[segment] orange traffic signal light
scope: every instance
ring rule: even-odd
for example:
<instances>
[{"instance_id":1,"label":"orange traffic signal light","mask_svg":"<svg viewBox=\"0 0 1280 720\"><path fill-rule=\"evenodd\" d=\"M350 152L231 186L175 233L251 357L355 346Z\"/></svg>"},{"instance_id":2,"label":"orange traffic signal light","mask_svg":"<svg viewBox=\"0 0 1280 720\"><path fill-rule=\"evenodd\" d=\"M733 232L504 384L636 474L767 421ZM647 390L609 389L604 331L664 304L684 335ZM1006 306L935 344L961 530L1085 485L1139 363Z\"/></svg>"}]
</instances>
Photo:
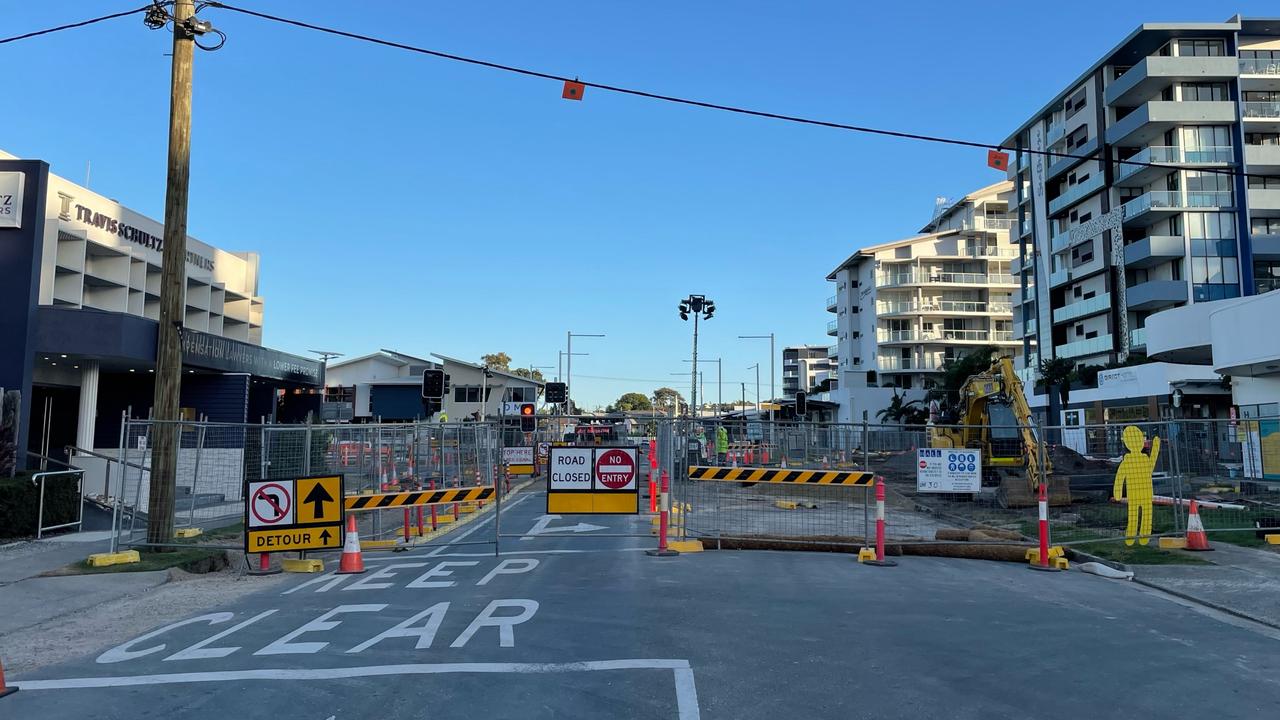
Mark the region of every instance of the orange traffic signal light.
<instances>
[{"instance_id":1,"label":"orange traffic signal light","mask_svg":"<svg viewBox=\"0 0 1280 720\"><path fill-rule=\"evenodd\" d=\"M534 403L525 403L520 406L519 410L521 421L521 432L534 432L536 429L536 408Z\"/></svg>"}]
</instances>

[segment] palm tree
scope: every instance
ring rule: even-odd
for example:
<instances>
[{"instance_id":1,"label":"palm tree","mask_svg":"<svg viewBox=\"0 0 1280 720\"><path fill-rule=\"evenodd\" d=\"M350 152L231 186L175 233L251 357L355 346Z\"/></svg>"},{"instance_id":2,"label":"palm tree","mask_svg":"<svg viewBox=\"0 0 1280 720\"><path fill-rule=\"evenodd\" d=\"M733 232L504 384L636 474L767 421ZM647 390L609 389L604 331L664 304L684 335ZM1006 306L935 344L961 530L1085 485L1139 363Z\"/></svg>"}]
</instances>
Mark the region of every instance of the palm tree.
<instances>
[{"instance_id":1,"label":"palm tree","mask_svg":"<svg viewBox=\"0 0 1280 720\"><path fill-rule=\"evenodd\" d=\"M1076 377L1075 363L1067 358L1042 359L1039 368L1039 372L1044 381L1047 392L1051 392L1053 387L1057 386L1060 400L1064 409L1068 404L1071 381Z\"/></svg>"},{"instance_id":2,"label":"palm tree","mask_svg":"<svg viewBox=\"0 0 1280 720\"><path fill-rule=\"evenodd\" d=\"M895 393L892 399L887 407L877 411L877 418L883 423L898 423L906 425L921 425L927 421L928 413L920 400L913 400L904 402L904 396Z\"/></svg>"}]
</instances>

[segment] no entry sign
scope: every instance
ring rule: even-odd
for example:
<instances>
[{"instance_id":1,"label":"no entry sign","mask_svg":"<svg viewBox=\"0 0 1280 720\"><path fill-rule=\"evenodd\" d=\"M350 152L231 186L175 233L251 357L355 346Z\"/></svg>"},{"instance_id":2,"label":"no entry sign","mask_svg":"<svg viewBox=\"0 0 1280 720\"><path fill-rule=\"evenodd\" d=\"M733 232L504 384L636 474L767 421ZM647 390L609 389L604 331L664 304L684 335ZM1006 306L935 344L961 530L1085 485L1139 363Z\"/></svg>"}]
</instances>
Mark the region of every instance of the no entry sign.
<instances>
[{"instance_id":1,"label":"no entry sign","mask_svg":"<svg viewBox=\"0 0 1280 720\"><path fill-rule=\"evenodd\" d=\"M628 490L634 486L636 475L636 461L633 449L612 448L599 453L596 458L595 469L596 480L603 489L612 490Z\"/></svg>"}]
</instances>

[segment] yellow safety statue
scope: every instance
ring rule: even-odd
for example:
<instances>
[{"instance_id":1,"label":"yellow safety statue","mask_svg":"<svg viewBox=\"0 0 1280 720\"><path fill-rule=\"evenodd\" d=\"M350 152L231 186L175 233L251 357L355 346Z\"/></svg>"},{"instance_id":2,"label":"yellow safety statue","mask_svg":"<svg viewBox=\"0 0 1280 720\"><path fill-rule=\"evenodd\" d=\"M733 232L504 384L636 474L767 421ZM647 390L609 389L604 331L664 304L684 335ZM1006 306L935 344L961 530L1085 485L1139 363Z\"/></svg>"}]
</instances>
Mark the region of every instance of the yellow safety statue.
<instances>
[{"instance_id":1,"label":"yellow safety statue","mask_svg":"<svg viewBox=\"0 0 1280 720\"><path fill-rule=\"evenodd\" d=\"M1145 434L1136 426L1126 426L1122 433L1122 442L1128 450L1118 467L1113 488L1113 497L1118 501L1128 499L1128 522L1126 530L1125 545L1133 546L1135 538L1142 545L1148 545L1152 526L1152 510L1153 490L1152 475L1160 448L1160 439L1157 435L1151 439L1151 450L1149 456L1143 452Z\"/></svg>"}]
</instances>

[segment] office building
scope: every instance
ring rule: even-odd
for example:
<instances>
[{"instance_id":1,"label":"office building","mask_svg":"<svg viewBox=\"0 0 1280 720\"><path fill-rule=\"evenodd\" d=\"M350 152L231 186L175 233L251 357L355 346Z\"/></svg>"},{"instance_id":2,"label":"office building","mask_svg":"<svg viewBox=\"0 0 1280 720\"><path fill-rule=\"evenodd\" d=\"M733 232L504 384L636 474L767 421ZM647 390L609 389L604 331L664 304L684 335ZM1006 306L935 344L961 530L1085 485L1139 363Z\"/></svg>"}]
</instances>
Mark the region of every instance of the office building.
<instances>
[{"instance_id":1,"label":"office building","mask_svg":"<svg viewBox=\"0 0 1280 720\"><path fill-rule=\"evenodd\" d=\"M802 390L806 392L821 391L829 385L826 381L834 378L834 372L837 365L836 358L837 346L804 345L784 348L782 356L783 394L785 398L793 399L797 391Z\"/></svg>"},{"instance_id":2,"label":"office building","mask_svg":"<svg viewBox=\"0 0 1280 720\"><path fill-rule=\"evenodd\" d=\"M827 310L837 315L826 328L838 340L832 351L838 360L838 377L832 398L840 404L840 419L847 421L861 420L863 410L874 420L876 412L886 406L896 392L921 399L946 361L985 346L994 346L1013 355L1021 350L1013 335L1011 295L1016 285L1009 268L1017 253L1010 239L1012 183L1003 181L968 194L954 202L941 201L919 235L862 248L843 261L826 278L836 286L836 295L827 300Z\"/></svg>"},{"instance_id":3,"label":"office building","mask_svg":"<svg viewBox=\"0 0 1280 720\"><path fill-rule=\"evenodd\" d=\"M1015 264L1014 329L1024 348L1023 377L1033 381L1041 359L1066 358L1079 366L1106 367L1135 362L1147 354L1147 319L1168 308L1250 295L1274 286L1280 269L1280 21L1236 17L1221 23L1145 24L1137 28L1019 126L1004 144L1019 149L1010 174L1015 181L1020 256ZM1213 380L1203 369L1147 368L1143 373L1188 381ZM1043 392L1030 399L1051 423L1060 420L1055 398ZM1127 396L1141 406L1167 409L1168 387L1161 387L1155 397ZM1098 404L1111 403L1136 390L1099 393Z\"/></svg>"},{"instance_id":4,"label":"office building","mask_svg":"<svg viewBox=\"0 0 1280 720\"><path fill-rule=\"evenodd\" d=\"M66 460L66 446L117 452L122 412L139 419L148 417L152 402L159 312L163 228L161 224L101 194L51 173L46 162L0 153L0 286L0 387L18 401L17 426L0 433L15 443L9 451L21 468L27 451ZM262 347L264 302L259 292L258 253L227 251L188 236L185 263L185 314L181 336L183 366L181 404L186 416L224 422L257 421L262 418L294 419L288 408L317 390L323 379L318 361Z\"/></svg>"}]
</instances>

